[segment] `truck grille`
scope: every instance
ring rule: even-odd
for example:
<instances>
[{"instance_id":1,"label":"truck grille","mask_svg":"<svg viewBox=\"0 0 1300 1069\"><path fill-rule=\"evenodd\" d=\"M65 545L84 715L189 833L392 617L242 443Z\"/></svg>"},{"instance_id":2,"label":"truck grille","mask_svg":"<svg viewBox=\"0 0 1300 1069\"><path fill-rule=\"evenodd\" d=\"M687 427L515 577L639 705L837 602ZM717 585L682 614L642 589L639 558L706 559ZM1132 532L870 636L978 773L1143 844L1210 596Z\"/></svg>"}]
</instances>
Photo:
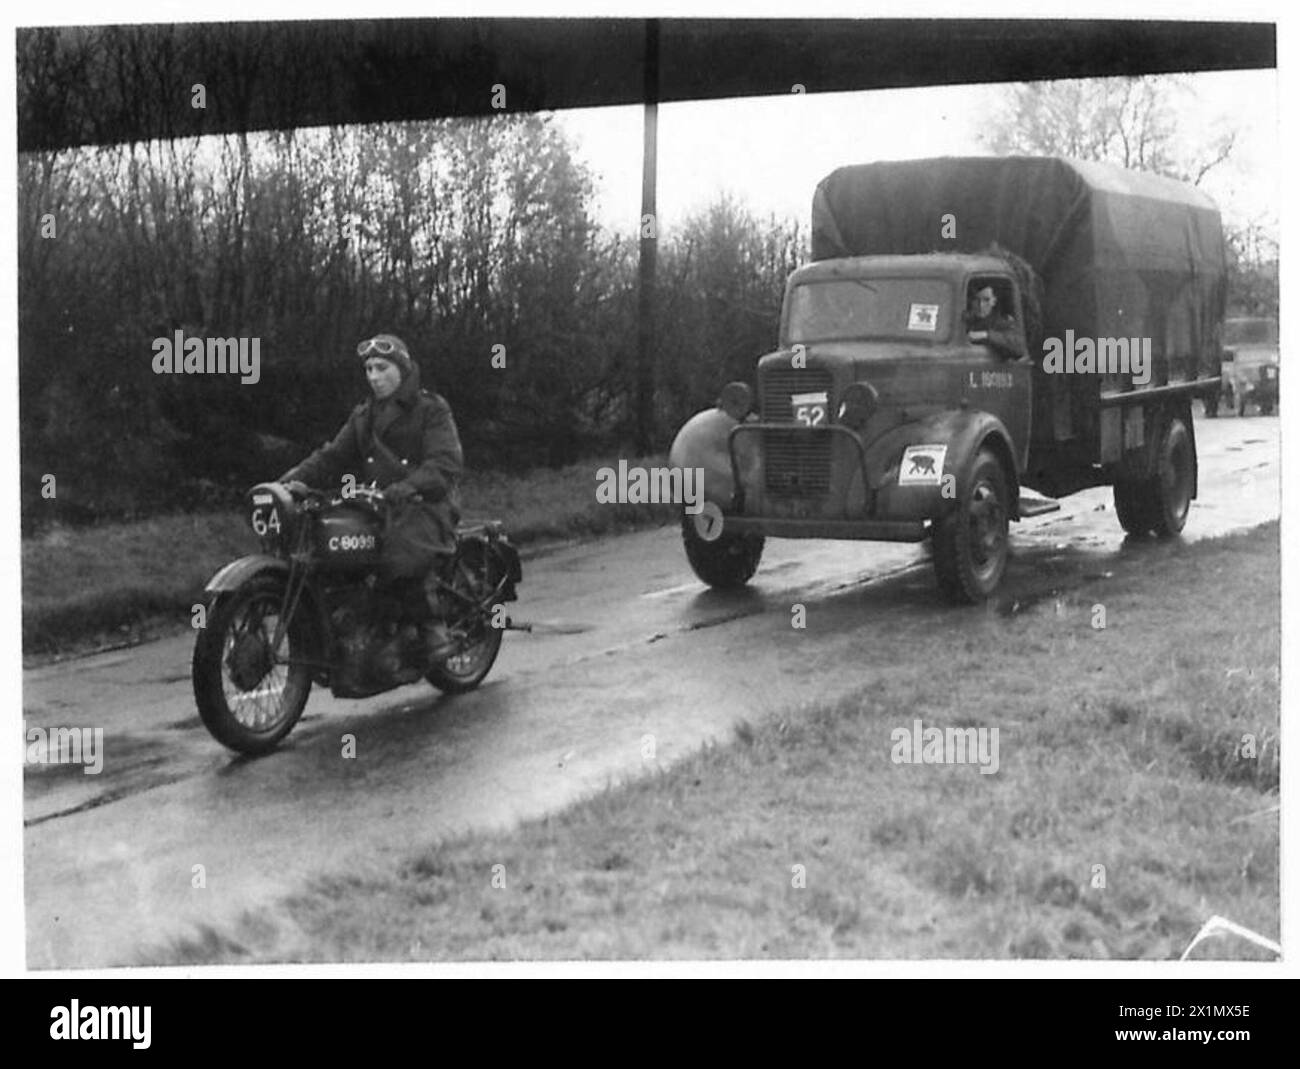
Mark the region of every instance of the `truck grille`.
<instances>
[{"instance_id":1,"label":"truck grille","mask_svg":"<svg viewBox=\"0 0 1300 1069\"><path fill-rule=\"evenodd\" d=\"M817 496L830 490L831 434L823 432L792 430L770 430L762 432L766 490L772 493L796 496ZM761 378L761 414L764 421L794 422L791 398L794 394L825 391L828 397L827 421L831 418L832 375L824 368L770 368Z\"/></svg>"},{"instance_id":2,"label":"truck grille","mask_svg":"<svg viewBox=\"0 0 1300 1069\"><path fill-rule=\"evenodd\" d=\"M767 430L762 433L764 454L766 490L773 493L801 496L813 496L828 492L830 483L831 439L830 433L801 430Z\"/></svg>"},{"instance_id":3,"label":"truck grille","mask_svg":"<svg viewBox=\"0 0 1300 1069\"><path fill-rule=\"evenodd\" d=\"M807 368L779 368L767 370L762 377L761 390L761 415L764 421L793 421L794 417L790 397L795 394L822 391L826 391L829 398L832 387L832 377L829 371L822 368L811 367Z\"/></svg>"}]
</instances>

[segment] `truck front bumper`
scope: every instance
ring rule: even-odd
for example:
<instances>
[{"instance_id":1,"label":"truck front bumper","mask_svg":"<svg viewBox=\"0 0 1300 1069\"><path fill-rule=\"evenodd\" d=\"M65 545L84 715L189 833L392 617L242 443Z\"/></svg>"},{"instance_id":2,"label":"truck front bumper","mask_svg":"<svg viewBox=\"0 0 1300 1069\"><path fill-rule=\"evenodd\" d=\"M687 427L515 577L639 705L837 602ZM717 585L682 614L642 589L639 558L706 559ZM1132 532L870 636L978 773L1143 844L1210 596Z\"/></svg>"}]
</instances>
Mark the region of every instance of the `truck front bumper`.
<instances>
[{"instance_id":1,"label":"truck front bumper","mask_svg":"<svg viewBox=\"0 0 1300 1069\"><path fill-rule=\"evenodd\" d=\"M909 542L921 542L928 536L928 525L922 521L842 520L750 517L726 515L724 528L727 533L746 533L775 537L798 538L852 539L859 540Z\"/></svg>"}]
</instances>

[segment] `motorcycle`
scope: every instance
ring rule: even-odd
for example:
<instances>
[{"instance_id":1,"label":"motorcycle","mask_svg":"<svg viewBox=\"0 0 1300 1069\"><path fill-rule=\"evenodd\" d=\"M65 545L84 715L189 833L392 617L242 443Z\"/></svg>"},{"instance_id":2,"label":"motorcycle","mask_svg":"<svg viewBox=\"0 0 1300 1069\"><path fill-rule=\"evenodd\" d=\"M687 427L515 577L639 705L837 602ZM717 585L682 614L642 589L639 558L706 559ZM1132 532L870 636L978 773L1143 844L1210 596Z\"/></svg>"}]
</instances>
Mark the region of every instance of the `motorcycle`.
<instances>
[{"instance_id":1,"label":"motorcycle","mask_svg":"<svg viewBox=\"0 0 1300 1069\"><path fill-rule=\"evenodd\" d=\"M455 647L446 657L430 665L419 631L420 617L428 611L421 591L396 593L378 583L376 572L390 513L381 490L359 485L344 497L310 490L296 498L281 483L259 483L249 491L249 521L263 551L231 561L207 582L203 621L194 648L191 679L202 723L219 742L238 752L255 756L272 750L291 730L305 707L313 683L328 687L336 698L362 698L425 679L446 694L464 693L480 685L498 656L504 630L515 628L503 605L514 600L522 574L518 553L497 520L458 526L454 551L437 571L440 614Z\"/></svg>"}]
</instances>

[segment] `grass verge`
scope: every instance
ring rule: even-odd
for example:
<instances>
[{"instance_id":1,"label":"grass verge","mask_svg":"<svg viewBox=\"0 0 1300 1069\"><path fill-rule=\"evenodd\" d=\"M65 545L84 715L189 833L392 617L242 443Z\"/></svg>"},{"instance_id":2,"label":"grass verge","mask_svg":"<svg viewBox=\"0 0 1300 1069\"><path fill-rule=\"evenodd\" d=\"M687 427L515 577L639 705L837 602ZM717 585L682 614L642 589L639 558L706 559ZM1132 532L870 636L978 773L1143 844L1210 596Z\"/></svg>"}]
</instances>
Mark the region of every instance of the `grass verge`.
<instances>
[{"instance_id":1,"label":"grass verge","mask_svg":"<svg viewBox=\"0 0 1300 1069\"><path fill-rule=\"evenodd\" d=\"M769 721L738 726L734 745L715 746L513 831L433 843L413 853L397 871L320 878L281 905L289 922L278 928L261 915L231 931L179 942L147 958L152 963L678 958L1044 958L1177 959L1208 916L1218 913L1276 940L1279 932L1279 527L1275 522L1242 535L1178 547L1150 570L1140 558L1119 561L1112 576L1005 617L970 609L907 623L863 619L864 687L838 703L810 705ZM999 769L988 776L971 764L895 763L893 733L920 718L926 726L998 729ZM1198 947L1195 958L1264 959L1272 955L1238 939L1214 939Z\"/></svg>"},{"instance_id":2,"label":"grass verge","mask_svg":"<svg viewBox=\"0 0 1300 1069\"><path fill-rule=\"evenodd\" d=\"M79 528L54 528L22 541L23 636L24 654L35 659L111 645L133 643L188 623L193 605L202 600L203 585L225 562L257 550L257 542L240 511L225 510ZM673 521L673 507L649 504L601 504L595 500L596 470L615 461L587 461L560 469L540 469L523 476L494 473L470 476L462 490L462 510L466 518L492 517L504 520L513 542L529 548L545 541L583 538ZM648 467L664 463L661 458L642 458L628 463Z\"/></svg>"}]
</instances>

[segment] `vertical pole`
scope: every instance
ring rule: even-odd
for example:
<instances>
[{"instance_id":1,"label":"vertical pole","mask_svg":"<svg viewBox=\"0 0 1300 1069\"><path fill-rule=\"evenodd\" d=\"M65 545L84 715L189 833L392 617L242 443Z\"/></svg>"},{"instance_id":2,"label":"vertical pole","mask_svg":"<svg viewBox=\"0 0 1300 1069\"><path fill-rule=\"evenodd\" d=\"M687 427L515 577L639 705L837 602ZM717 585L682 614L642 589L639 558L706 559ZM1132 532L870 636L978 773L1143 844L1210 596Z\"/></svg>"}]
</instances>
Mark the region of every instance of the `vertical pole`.
<instances>
[{"instance_id":1,"label":"vertical pole","mask_svg":"<svg viewBox=\"0 0 1300 1069\"><path fill-rule=\"evenodd\" d=\"M647 19L646 26L644 68L644 114L642 203L639 233L637 368L635 397L636 447L643 455L652 452L654 447L654 405L655 375L654 356L658 225L656 203L657 110L659 89L659 20Z\"/></svg>"}]
</instances>

